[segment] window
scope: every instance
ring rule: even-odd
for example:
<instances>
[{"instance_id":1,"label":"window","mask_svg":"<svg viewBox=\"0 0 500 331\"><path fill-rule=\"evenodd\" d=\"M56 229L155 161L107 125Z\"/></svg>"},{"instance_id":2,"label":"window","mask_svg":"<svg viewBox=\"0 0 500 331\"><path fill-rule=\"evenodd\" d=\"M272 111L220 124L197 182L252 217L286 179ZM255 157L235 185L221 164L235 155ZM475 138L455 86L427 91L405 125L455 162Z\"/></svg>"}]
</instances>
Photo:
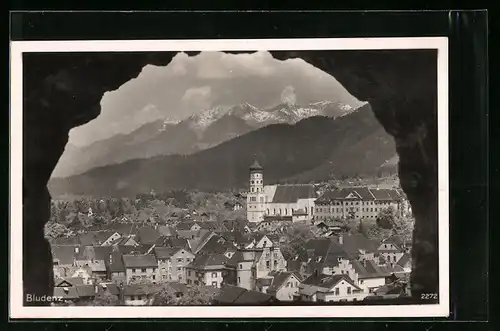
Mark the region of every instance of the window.
<instances>
[{"instance_id":1,"label":"window","mask_svg":"<svg viewBox=\"0 0 500 331\"><path fill-rule=\"evenodd\" d=\"M274 267L277 267L278 261L275 260L274 263Z\"/></svg>"},{"instance_id":2,"label":"window","mask_svg":"<svg viewBox=\"0 0 500 331\"><path fill-rule=\"evenodd\" d=\"M182 269L182 267L177 267L177 271L181 271Z\"/></svg>"},{"instance_id":3,"label":"window","mask_svg":"<svg viewBox=\"0 0 500 331\"><path fill-rule=\"evenodd\" d=\"M132 268L132 273L135 273L136 271L136 269L134 268Z\"/></svg>"},{"instance_id":4,"label":"window","mask_svg":"<svg viewBox=\"0 0 500 331\"><path fill-rule=\"evenodd\" d=\"M347 294L350 295L351 293L351 287L347 287Z\"/></svg>"},{"instance_id":5,"label":"window","mask_svg":"<svg viewBox=\"0 0 500 331\"><path fill-rule=\"evenodd\" d=\"M140 294L137 298L138 300L142 300L142 296Z\"/></svg>"},{"instance_id":6,"label":"window","mask_svg":"<svg viewBox=\"0 0 500 331\"><path fill-rule=\"evenodd\" d=\"M266 261L266 268L269 268L270 266L270 261Z\"/></svg>"},{"instance_id":7,"label":"window","mask_svg":"<svg viewBox=\"0 0 500 331\"><path fill-rule=\"evenodd\" d=\"M155 275L152 275L152 279L155 280Z\"/></svg>"},{"instance_id":8,"label":"window","mask_svg":"<svg viewBox=\"0 0 500 331\"><path fill-rule=\"evenodd\" d=\"M239 268L242 269L243 268L242 264L239 264Z\"/></svg>"},{"instance_id":9,"label":"window","mask_svg":"<svg viewBox=\"0 0 500 331\"><path fill-rule=\"evenodd\" d=\"M190 276L191 276L191 271L187 271L187 275Z\"/></svg>"},{"instance_id":10,"label":"window","mask_svg":"<svg viewBox=\"0 0 500 331\"><path fill-rule=\"evenodd\" d=\"M217 278L217 273L215 272L212 273L212 278Z\"/></svg>"},{"instance_id":11,"label":"window","mask_svg":"<svg viewBox=\"0 0 500 331\"><path fill-rule=\"evenodd\" d=\"M335 295L339 295L339 288L335 288Z\"/></svg>"},{"instance_id":12,"label":"window","mask_svg":"<svg viewBox=\"0 0 500 331\"><path fill-rule=\"evenodd\" d=\"M251 180L251 184L254 184L254 180Z\"/></svg>"},{"instance_id":13,"label":"window","mask_svg":"<svg viewBox=\"0 0 500 331\"><path fill-rule=\"evenodd\" d=\"M217 287L217 282L212 282L212 286L215 287Z\"/></svg>"},{"instance_id":14,"label":"window","mask_svg":"<svg viewBox=\"0 0 500 331\"><path fill-rule=\"evenodd\" d=\"M182 263L183 262L183 258L177 258L177 263Z\"/></svg>"},{"instance_id":15,"label":"window","mask_svg":"<svg viewBox=\"0 0 500 331\"><path fill-rule=\"evenodd\" d=\"M192 282L189 278L187 281L187 284L191 284Z\"/></svg>"},{"instance_id":16,"label":"window","mask_svg":"<svg viewBox=\"0 0 500 331\"><path fill-rule=\"evenodd\" d=\"M286 287L291 287L291 283L289 282L288 281Z\"/></svg>"},{"instance_id":17,"label":"window","mask_svg":"<svg viewBox=\"0 0 500 331\"><path fill-rule=\"evenodd\" d=\"M131 296L131 299L132 301L135 300L135 296Z\"/></svg>"},{"instance_id":18,"label":"window","mask_svg":"<svg viewBox=\"0 0 500 331\"><path fill-rule=\"evenodd\" d=\"M141 268L141 272L145 273L146 272L146 268Z\"/></svg>"},{"instance_id":19,"label":"window","mask_svg":"<svg viewBox=\"0 0 500 331\"><path fill-rule=\"evenodd\" d=\"M238 283L241 283L241 280L239 276L238 279Z\"/></svg>"},{"instance_id":20,"label":"window","mask_svg":"<svg viewBox=\"0 0 500 331\"><path fill-rule=\"evenodd\" d=\"M252 186L251 191L252 192L254 192L254 188ZM252 196L251 200L254 201L252 198L253 198Z\"/></svg>"}]
</instances>

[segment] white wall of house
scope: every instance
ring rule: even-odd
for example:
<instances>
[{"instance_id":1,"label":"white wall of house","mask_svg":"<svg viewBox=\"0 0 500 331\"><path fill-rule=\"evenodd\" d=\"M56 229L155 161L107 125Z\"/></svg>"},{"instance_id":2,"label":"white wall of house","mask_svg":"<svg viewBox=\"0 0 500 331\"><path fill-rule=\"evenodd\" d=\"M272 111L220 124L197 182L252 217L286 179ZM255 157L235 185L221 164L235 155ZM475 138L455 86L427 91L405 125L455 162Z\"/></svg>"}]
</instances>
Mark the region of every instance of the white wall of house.
<instances>
[{"instance_id":1,"label":"white wall of house","mask_svg":"<svg viewBox=\"0 0 500 331\"><path fill-rule=\"evenodd\" d=\"M281 301L293 301L293 299L294 295L298 293L300 281L294 276L296 275L291 274L289 278L285 281L281 288L280 287L276 293L276 298Z\"/></svg>"},{"instance_id":2,"label":"white wall of house","mask_svg":"<svg viewBox=\"0 0 500 331\"><path fill-rule=\"evenodd\" d=\"M159 281L159 276L158 267L147 267L145 268L126 268L126 281L128 285L134 278L144 278L150 281Z\"/></svg>"},{"instance_id":3,"label":"white wall of house","mask_svg":"<svg viewBox=\"0 0 500 331\"><path fill-rule=\"evenodd\" d=\"M385 285L386 283L385 277L378 277L376 278L363 278L359 279L358 284L359 287L362 288L365 293L371 293L376 289L381 286Z\"/></svg>"},{"instance_id":4,"label":"white wall of house","mask_svg":"<svg viewBox=\"0 0 500 331\"><path fill-rule=\"evenodd\" d=\"M350 301L359 301L364 299L368 295L362 291L355 293L356 291L353 285L344 280L342 280L328 291L327 293L319 292L317 293L318 299L327 302Z\"/></svg>"},{"instance_id":5,"label":"white wall of house","mask_svg":"<svg viewBox=\"0 0 500 331\"><path fill-rule=\"evenodd\" d=\"M223 277L222 272L223 271L217 270L205 271L205 273L203 279L204 281L206 286L211 286L215 287L220 288L223 281Z\"/></svg>"},{"instance_id":6,"label":"white wall of house","mask_svg":"<svg viewBox=\"0 0 500 331\"><path fill-rule=\"evenodd\" d=\"M170 264L167 268L167 270L170 270L169 277L168 275L169 280L176 281L183 283L186 283L186 271L185 267L191 263L195 259L195 255L185 249L181 249L174 254L170 259Z\"/></svg>"}]
</instances>

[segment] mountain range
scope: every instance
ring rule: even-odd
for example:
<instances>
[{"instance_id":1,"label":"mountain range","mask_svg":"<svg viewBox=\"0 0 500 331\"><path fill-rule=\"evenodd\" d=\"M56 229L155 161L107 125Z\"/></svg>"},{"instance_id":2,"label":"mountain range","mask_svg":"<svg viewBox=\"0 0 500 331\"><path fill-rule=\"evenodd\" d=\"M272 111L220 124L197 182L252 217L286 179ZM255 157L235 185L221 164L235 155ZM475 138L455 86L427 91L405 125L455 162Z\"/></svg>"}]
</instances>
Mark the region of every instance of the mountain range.
<instances>
[{"instance_id":1,"label":"mountain range","mask_svg":"<svg viewBox=\"0 0 500 331\"><path fill-rule=\"evenodd\" d=\"M51 177L65 177L85 172L93 168L107 165L120 163L128 160L174 154L187 155L216 146L221 143L269 125L282 123L293 124L312 116L325 116L333 118L345 115L355 109L350 105L329 101L320 101L304 106L283 103L268 109L260 109L248 103L244 103L230 107L219 106L203 110L181 121L173 121L169 119L150 122L127 134L118 134L107 139L95 142L91 145L78 147L72 144L68 144Z\"/></svg>"},{"instance_id":2,"label":"mountain range","mask_svg":"<svg viewBox=\"0 0 500 331\"><path fill-rule=\"evenodd\" d=\"M288 181L295 182L306 182L360 175L375 176L382 166L392 162L396 154L394 141L385 131L375 117L368 103L354 110L347 106L329 102L300 107L284 104L264 111L246 104L227 109L217 108L201 115L195 115L178 123L150 123L151 127L127 137L114 137L123 147L130 143L144 156L116 164L110 164L92 169L84 173L63 178L52 178L48 184L53 197L67 194L97 196L127 196L152 190L159 192L172 189L218 190L247 187L248 167L256 158L264 168L264 180L266 184ZM165 153L164 145L169 146L171 155L162 155L158 152ZM158 154L152 157L146 155L153 152ZM151 144L159 149L150 149ZM172 132L178 132L175 137ZM177 148L177 154L172 153ZM185 152L180 156L179 151Z\"/></svg>"}]
</instances>

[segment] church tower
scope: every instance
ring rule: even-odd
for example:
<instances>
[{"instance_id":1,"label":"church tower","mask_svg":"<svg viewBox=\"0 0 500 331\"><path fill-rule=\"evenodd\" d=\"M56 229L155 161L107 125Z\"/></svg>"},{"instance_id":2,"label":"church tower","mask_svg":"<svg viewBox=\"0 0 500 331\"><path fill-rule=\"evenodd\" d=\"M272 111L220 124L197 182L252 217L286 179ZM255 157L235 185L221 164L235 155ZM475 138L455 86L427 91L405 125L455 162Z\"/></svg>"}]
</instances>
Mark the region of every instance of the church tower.
<instances>
[{"instance_id":1,"label":"church tower","mask_svg":"<svg viewBox=\"0 0 500 331\"><path fill-rule=\"evenodd\" d=\"M259 222L263 220L265 212L266 198L264 191L263 176L263 169L256 160L250 167L249 191L247 195L247 218L249 222Z\"/></svg>"}]
</instances>

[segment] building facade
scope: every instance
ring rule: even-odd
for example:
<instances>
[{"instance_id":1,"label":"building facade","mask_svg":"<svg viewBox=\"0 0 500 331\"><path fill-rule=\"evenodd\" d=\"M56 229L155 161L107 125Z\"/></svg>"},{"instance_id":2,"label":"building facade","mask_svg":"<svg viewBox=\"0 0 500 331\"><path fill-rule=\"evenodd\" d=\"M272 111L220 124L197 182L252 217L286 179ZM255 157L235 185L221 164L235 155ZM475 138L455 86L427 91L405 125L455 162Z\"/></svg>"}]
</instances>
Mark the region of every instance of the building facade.
<instances>
[{"instance_id":1,"label":"building facade","mask_svg":"<svg viewBox=\"0 0 500 331\"><path fill-rule=\"evenodd\" d=\"M249 191L247 194L247 221L256 223L263 221L265 216L291 216L293 221L309 221L313 219L314 213L314 205L317 195L314 185L305 184L297 185L288 184L284 185L264 185L264 172L262 167L256 160L250 167Z\"/></svg>"},{"instance_id":2,"label":"building facade","mask_svg":"<svg viewBox=\"0 0 500 331\"><path fill-rule=\"evenodd\" d=\"M409 211L406 199L399 190L393 189L375 189L364 187L357 188L347 188L336 190L331 190L324 193L315 201L315 208L314 221L320 221L328 219L344 219L350 217L357 219L376 219L380 212L391 207L399 216L408 215Z\"/></svg>"}]
</instances>

